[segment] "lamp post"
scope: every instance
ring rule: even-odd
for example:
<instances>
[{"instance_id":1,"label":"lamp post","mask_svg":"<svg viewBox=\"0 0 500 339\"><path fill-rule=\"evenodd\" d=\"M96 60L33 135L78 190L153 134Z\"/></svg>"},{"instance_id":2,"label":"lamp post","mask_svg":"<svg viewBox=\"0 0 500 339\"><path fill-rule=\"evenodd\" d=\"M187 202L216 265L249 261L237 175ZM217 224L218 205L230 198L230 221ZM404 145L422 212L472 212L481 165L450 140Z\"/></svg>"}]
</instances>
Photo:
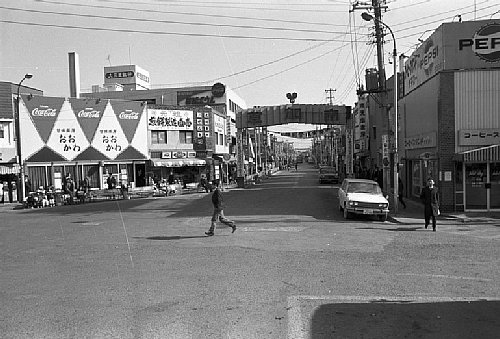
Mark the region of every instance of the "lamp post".
<instances>
[{"instance_id":1,"label":"lamp post","mask_svg":"<svg viewBox=\"0 0 500 339\"><path fill-rule=\"evenodd\" d=\"M388 29L392 37L393 41L393 52L394 90L393 88L394 96L394 152L393 150L394 158L394 180L394 185L393 198L394 210L396 214L398 211L398 192L399 188L398 177L398 92L397 69L397 57L396 40L392 30L389 26L382 21L368 13L365 12L361 14L362 18L366 21L374 20L378 22Z\"/></svg>"},{"instance_id":2,"label":"lamp post","mask_svg":"<svg viewBox=\"0 0 500 339\"><path fill-rule=\"evenodd\" d=\"M15 121L16 125L16 144L17 158L19 166L19 183L20 187L18 189L19 195L18 200L21 204L24 200L25 195L24 170L21 155L21 148L20 125L20 88L23 81L27 79L32 79L33 75L29 73L26 73L23 78L18 84L17 88L16 109Z\"/></svg>"}]
</instances>

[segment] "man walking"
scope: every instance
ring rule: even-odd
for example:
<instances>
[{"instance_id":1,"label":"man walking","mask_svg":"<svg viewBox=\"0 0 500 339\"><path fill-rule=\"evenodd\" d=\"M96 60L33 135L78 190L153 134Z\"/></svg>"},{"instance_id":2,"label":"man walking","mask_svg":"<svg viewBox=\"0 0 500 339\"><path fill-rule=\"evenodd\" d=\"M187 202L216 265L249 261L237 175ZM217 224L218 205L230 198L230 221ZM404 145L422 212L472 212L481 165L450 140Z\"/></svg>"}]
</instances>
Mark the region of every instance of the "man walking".
<instances>
[{"instance_id":1,"label":"man walking","mask_svg":"<svg viewBox=\"0 0 500 339\"><path fill-rule=\"evenodd\" d=\"M220 189L220 180L214 180L213 183L215 185L215 189L212 195L212 201L214 209L211 221L211 226L209 230L204 233L208 236L213 236L216 226L217 219L221 221L220 222L229 226L232 228L232 233L234 233L236 229L236 226L234 222L228 219L224 216L223 209L224 206L222 193Z\"/></svg>"},{"instance_id":2,"label":"man walking","mask_svg":"<svg viewBox=\"0 0 500 339\"><path fill-rule=\"evenodd\" d=\"M434 186L434 182L432 178L429 178L427 182L427 187L423 188L421 193L420 198L424 204L425 229L426 227L426 230L432 217L432 224L434 233L436 230L436 218L439 214L439 200L438 191L436 187Z\"/></svg>"}]
</instances>

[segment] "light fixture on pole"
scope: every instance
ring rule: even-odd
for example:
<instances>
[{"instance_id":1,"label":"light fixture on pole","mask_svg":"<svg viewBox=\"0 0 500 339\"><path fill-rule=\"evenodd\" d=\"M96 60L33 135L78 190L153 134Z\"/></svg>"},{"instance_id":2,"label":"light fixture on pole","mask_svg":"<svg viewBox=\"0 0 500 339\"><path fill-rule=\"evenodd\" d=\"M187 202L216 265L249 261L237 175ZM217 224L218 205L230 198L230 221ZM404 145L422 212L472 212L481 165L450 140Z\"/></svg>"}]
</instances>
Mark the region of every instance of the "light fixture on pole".
<instances>
[{"instance_id":1,"label":"light fixture on pole","mask_svg":"<svg viewBox=\"0 0 500 339\"><path fill-rule=\"evenodd\" d=\"M17 159L19 167L19 177L18 184L21 186L17 188L19 193L18 202L22 203L26 194L25 190L24 175L24 169L21 156L21 148L20 125L20 88L23 81L27 79L32 79L33 75L29 73L26 73L21 81L18 83L17 87L16 110L15 120L16 126L16 143Z\"/></svg>"},{"instance_id":2,"label":"light fixture on pole","mask_svg":"<svg viewBox=\"0 0 500 339\"><path fill-rule=\"evenodd\" d=\"M398 171L398 109L398 96L397 61L397 57L396 40L392 30L389 26L382 21L376 18L368 13L365 12L361 14L362 18L366 21L376 20L377 21L389 30L393 40L393 52L394 90L393 88L394 96L394 160L394 185L393 198L394 210L396 214L398 211L398 196L399 192Z\"/></svg>"}]
</instances>

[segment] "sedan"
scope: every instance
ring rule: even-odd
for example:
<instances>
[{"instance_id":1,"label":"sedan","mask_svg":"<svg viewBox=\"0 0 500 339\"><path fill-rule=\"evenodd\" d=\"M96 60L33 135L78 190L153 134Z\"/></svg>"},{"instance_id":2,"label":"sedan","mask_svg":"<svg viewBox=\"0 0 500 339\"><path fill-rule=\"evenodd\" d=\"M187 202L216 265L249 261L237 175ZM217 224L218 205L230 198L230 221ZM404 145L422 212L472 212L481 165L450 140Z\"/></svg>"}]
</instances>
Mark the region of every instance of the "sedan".
<instances>
[{"instance_id":1,"label":"sedan","mask_svg":"<svg viewBox=\"0 0 500 339\"><path fill-rule=\"evenodd\" d=\"M377 216L381 221L386 221L389 213L389 203L386 197L383 196L382 191L377 182L371 180L347 178L343 180L342 184L338 191L339 204L339 208L343 213L344 218L347 219L352 215L357 214Z\"/></svg>"},{"instance_id":2,"label":"sedan","mask_svg":"<svg viewBox=\"0 0 500 339\"><path fill-rule=\"evenodd\" d=\"M339 181L339 177L338 173L335 168L331 167L320 167L319 172L319 182L320 184L327 183L333 183L337 184Z\"/></svg>"}]
</instances>

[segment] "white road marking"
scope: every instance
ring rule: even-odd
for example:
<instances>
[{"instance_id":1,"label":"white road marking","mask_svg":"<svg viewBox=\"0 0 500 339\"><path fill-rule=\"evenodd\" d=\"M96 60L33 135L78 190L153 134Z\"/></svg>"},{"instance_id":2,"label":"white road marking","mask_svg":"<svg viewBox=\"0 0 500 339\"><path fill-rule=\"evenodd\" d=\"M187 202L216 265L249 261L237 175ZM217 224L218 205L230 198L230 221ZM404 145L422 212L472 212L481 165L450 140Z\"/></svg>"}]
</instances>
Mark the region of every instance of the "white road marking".
<instances>
[{"instance_id":1,"label":"white road marking","mask_svg":"<svg viewBox=\"0 0 500 339\"><path fill-rule=\"evenodd\" d=\"M300 232L307 228L305 227L271 227L267 228L247 227L243 227L238 229L244 232Z\"/></svg>"},{"instance_id":2,"label":"white road marking","mask_svg":"<svg viewBox=\"0 0 500 339\"><path fill-rule=\"evenodd\" d=\"M417 276L421 277L438 278L454 279L459 280L470 280L486 282L492 281L492 279L483 278L475 277L469 277L457 276L447 275L427 274L404 273L403 273L397 273L394 275L407 276Z\"/></svg>"}]
</instances>

